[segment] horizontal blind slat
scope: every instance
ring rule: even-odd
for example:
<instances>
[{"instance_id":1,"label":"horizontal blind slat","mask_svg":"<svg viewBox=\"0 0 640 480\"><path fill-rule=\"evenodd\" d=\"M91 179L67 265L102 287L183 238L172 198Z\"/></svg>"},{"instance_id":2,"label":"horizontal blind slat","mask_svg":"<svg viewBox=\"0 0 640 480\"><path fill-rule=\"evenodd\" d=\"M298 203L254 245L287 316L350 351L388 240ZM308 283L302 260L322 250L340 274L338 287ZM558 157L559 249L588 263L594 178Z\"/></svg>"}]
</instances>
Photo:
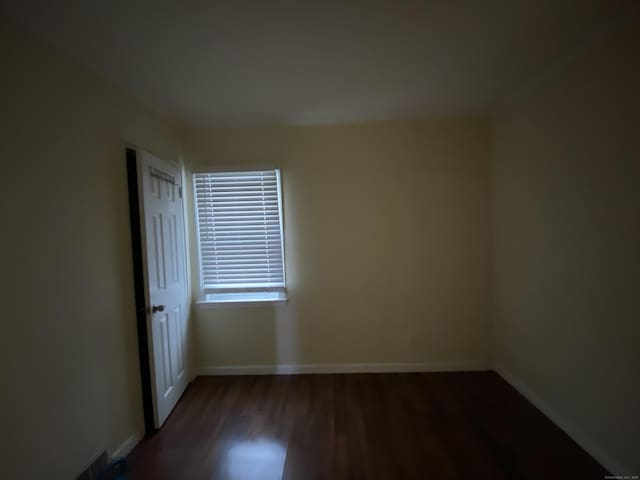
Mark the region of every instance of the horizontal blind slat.
<instances>
[{"instance_id":1,"label":"horizontal blind slat","mask_svg":"<svg viewBox=\"0 0 640 480\"><path fill-rule=\"evenodd\" d=\"M267 288L281 288L285 286L283 281L278 282L273 282L269 283L263 282L239 283L229 282L216 284L208 283L203 284L205 289L214 289L217 291L224 291L224 289L239 288L245 289L254 288L258 289Z\"/></svg>"},{"instance_id":2,"label":"horizontal blind slat","mask_svg":"<svg viewBox=\"0 0 640 480\"><path fill-rule=\"evenodd\" d=\"M280 245L278 241L264 242L256 242L254 241L249 244L245 245L242 242L230 240L228 241L222 241L212 244L202 245L201 249L203 257L208 254L222 256L229 254L234 250L239 251L243 251L263 254L268 255L278 254L280 251Z\"/></svg>"},{"instance_id":3,"label":"horizontal blind slat","mask_svg":"<svg viewBox=\"0 0 640 480\"><path fill-rule=\"evenodd\" d=\"M235 239L232 237L228 239L220 239L215 242L215 245L204 245L212 247L219 246L231 246L235 245L237 246L258 247L262 247L266 248L271 245L279 246L279 239L275 238L267 239L260 240L255 238Z\"/></svg>"},{"instance_id":4,"label":"horizontal blind slat","mask_svg":"<svg viewBox=\"0 0 640 480\"><path fill-rule=\"evenodd\" d=\"M271 234L280 236L280 231L278 226L269 226L257 228L250 228L235 226L231 226L228 228L216 228L210 227L202 229L202 237L208 237L209 240L213 240L216 236L223 235L266 235Z\"/></svg>"},{"instance_id":5,"label":"horizontal blind slat","mask_svg":"<svg viewBox=\"0 0 640 480\"><path fill-rule=\"evenodd\" d=\"M271 271L276 269L279 262L273 261L275 262L260 262L256 263L236 262L227 262L223 263L219 262L209 262L209 265L213 265L216 267L216 271L221 271L233 268L237 270L240 269L249 269L266 270ZM204 266L208 264L203 262Z\"/></svg>"},{"instance_id":6,"label":"horizontal blind slat","mask_svg":"<svg viewBox=\"0 0 640 480\"><path fill-rule=\"evenodd\" d=\"M209 276L221 277L224 276L263 276L267 277L274 276L278 276L274 270L277 268L260 267L262 268L246 267L248 268L231 268L231 266L227 267L229 268L219 266L216 269L215 275L211 274Z\"/></svg>"},{"instance_id":7,"label":"horizontal blind slat","mask_svg":"<svg viewBox=\"0 0 640 480\"><path fill-rule=\"evenodd\" d=\"M249 282L254 283L259 282L263 283L278 282L283 282L283 276L276 276L266 273L251 273L241 272L234 274L219 274L215 276L205 277L205 281L212 283L244 282Z\"/></svg>"},{"instance_id":8,"label":"horizontal blind slat","mask_svg":"<svg viewBox=\"0 0 640 480\"><path fill-rule=\"evenodd\" d=\"M245 180L274 181L276 180L276 176L271 174L265 174L258 172L254 174L238 175L222 175L218 173L212 174L196 174L196 180L202 182L207 183L219 181L232 181L236 182Z\"/></svg>"},{"instance_id":9,"label":"horizontal blind slat","mask_svg":"<svg viewBox=\"0 0 640 480\"><path fill-rule=\"evenodd\" d=\"M217 255L213 253L209 255L204 255L201 262L206 263L219 262L226 263L235 263L239 262L250 263L275 261L279 261L281 258L281 254L277 253L271 254L268 253L260 254L242 255L225 253L224 255Z\"/></svg>"},{"instance_id":10,"label":"horizontal blind slat","mask_svg":"<svg viewBox=\"0 0 640 480\"><path fill-rule=\"evenodd\" d=\"M215 220L226 221L230 220L241 221L247 221L263 219L266 220L279 220L279 214L277 210L273 212L269 211L255 212L217 212L215 216ZM214 219L213 211L209 212L207 207L202 207L199 218L200 223L212 222Z\"/></svg>"},{"instance_id":11,"label":"horizontal blind slat","mask_svg":"<svg viewBox=\"0 0 640 480\"><path fill-rule=\"evenodd\" d=\"M238 186L242 187L249 186L265 186L271 188L275 187L277 183L276 179L268 178L261 179L257 177L250 177L234 178L228 177L230 178L220 178L208 181L196 181L196 186L204 189L219 186L227 186L225 187Z\"/></svg>"}]
</instances>

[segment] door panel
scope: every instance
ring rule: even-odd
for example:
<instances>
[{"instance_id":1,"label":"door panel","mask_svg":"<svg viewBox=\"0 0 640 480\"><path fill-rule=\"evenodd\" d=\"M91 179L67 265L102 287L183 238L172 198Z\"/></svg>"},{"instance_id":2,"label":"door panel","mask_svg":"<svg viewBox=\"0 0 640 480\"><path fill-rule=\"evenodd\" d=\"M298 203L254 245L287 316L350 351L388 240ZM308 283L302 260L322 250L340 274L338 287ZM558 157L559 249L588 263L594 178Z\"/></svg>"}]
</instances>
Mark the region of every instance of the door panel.
<instances>
[{"instance_id":1,"label":"door panel","mask_svg":"<svg viewBox=\"0 0 640 480\"><path fill-rule=\"evenodd\" d=\"M186 337L187 288L186 281L186 264L184 242L184 223L179 168L146 152L139 152L138 163L139 193L146 278L147 314L149 353L155 426L159 428L171 411L186 387L187 377L185 370L187 352Z\"/></svg>"}]
</instances>

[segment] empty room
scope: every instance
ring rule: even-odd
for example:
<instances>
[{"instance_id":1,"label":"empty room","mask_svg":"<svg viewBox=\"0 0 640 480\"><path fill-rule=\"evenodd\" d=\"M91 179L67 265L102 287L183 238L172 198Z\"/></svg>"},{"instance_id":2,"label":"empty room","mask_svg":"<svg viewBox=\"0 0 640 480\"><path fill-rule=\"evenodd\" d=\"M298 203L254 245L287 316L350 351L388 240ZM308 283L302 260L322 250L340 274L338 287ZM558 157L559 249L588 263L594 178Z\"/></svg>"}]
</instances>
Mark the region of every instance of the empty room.
<instances>
[{"instance_id":1,"label":"empty room","mask_svg":"<svg viewBox=\"0 0 640 480\"><path fill-rule=\"evenodd\" d=\"M0 353L8 368L0 410L0 471L6 480L46 480L639 479L640 471L640 3L636 0L466 0L190 1L0 0L0 157L7 170L2 208L3 315Z\"/></svg>"}]
</instances>

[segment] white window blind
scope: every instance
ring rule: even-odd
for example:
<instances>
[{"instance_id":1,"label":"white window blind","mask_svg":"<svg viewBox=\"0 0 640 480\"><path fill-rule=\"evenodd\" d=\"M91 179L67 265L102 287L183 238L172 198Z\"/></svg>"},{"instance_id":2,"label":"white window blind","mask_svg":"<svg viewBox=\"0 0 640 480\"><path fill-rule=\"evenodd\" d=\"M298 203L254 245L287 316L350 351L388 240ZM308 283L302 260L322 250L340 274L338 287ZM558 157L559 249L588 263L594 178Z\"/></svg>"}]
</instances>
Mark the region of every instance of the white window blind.
<instances>
[{"instance_id":1,"label":"white window blind","mask_svg":"<svg viewBox=\"0 0 640 480\"><path fill-rule=\"evenodd\" d=\"M202 173L194 173L194 181L199 233L201 272L203 290L221 292L277 289L285 287L280 182L279 170L261 170L257 171Z\"/></svg>"}]
</instances>

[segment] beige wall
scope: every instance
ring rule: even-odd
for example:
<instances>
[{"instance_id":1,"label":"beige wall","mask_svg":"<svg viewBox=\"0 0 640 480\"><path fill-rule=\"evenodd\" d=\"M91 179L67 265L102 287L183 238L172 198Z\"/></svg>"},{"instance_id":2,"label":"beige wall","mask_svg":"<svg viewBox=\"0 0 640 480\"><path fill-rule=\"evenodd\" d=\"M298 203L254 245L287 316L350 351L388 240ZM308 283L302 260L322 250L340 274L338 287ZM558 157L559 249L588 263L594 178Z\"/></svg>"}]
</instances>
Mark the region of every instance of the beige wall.
<instances>
[{"instance_id":1,"label":"beige wall","mask_svg":"<svg viewBox=\"0 0 640 480\"><path fill-rule=\"evenodd\" d=\"M605 38L526 99L518 101L497 118L495 137L494 185L497 321L496 365L510 374L539 399L541 405L601 461L618 474L640 473L640 306L637 295L640 284L640 102L640 28Z\"/></svg>"},{"instance_id":2,"label":"beige wall","mask_svg":"<svg viewBox=\"0 0 640 480\"><path fill-rule=\"evenodd\" d=\"M285 226L286 271L290 301L280 306L233 306L196 310L196 348L200 367L287 364L415 363L446 364L450 366L487 366L489 361L490 304L489 128L488 121L479 117L418 122L190 131L185 140L185 160L192 165L277 165L282 169Z\"/></svg>"},{"instance_id":3,"label":"beige wall","mask_svg":"<svg viewBox=\"0 0 640 480\"><path fill-rule=\"evenodd\" d=\"M124 147L127 140L175 161L180 157L176 129L82 67L5 25L0 25L0 56L2 60L0 116L3 199L2 204L2 299L3 313L0 354L4 371L0 403L1 469L3 477L14 479L73 479L93 454L104 448L114 449L133 434L142 434L143 426L135 322Z\"/></svg>"}]
</instances>

